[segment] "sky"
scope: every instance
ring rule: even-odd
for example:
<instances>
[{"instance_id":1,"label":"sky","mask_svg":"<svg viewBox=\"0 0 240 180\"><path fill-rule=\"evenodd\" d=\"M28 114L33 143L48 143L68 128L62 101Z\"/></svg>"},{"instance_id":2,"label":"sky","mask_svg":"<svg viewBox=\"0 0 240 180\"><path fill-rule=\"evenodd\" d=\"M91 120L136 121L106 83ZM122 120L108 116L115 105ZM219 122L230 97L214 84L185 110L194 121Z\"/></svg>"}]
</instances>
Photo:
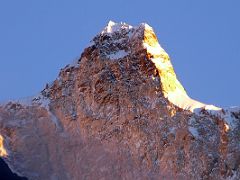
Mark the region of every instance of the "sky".
<instances>
[{"instance_id":1,"label":"sky","mask_svg":"<svg viewBox=\"0 0 240 180\"><path fill-rule=\"evenodd\" d=\"M240 43L240 23L239 19L240 15L240 0L203 0L199 1L187 0L120 0L116 1L108 0L95 0L90 1L86 0L43 0L39 1L27 0L0 0L0 101L5 101L11 99L18 99L39 93L44 87L46 83L55 80L60 70L60 69L80 56L85 47L89 44L89 41L105 27L110 19L116 22L124 22L136 26L142 22L146 22L153 27L161 45L169 54L178 77L188 93L193 98L205 103L213 104L223 107L240 105Z\"/></svg>"}]
</instances>

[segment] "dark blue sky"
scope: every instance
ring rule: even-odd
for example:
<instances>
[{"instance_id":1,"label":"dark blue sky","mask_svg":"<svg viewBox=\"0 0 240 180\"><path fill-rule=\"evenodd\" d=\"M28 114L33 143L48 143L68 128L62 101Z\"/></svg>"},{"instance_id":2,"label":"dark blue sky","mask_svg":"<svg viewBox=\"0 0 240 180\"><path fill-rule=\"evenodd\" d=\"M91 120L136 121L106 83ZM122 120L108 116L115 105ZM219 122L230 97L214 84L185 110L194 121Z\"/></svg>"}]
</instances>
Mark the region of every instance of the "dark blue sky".
<instances>
[{"instance_id":1,"label":"dark blue sky","mask_svg":"<svg viewBox=\"0 0 240 180\"><path fill-rule=\"evenodd\" d=\"M239 21L240 13L240 0L203 0L199 1L187 0L149 0L145 1L141 0L120 0L116 1L104 0L99 1L77 0L43 0L39 1L27 0L6 0L0 2L0 100L15 99L36 94L44 87L46 83L55 79L60 69L78 57L91 39L106 26L107 22L111 20L118 22L122 21L133 25L137 25L142 22L146 22L153 27L163 48L169 53L177 75L191 97L204 102L214 104L221 106L240 105L240 95L239 91L240 87L240 32L240 25Z\"/></svg>"}]
</instances>

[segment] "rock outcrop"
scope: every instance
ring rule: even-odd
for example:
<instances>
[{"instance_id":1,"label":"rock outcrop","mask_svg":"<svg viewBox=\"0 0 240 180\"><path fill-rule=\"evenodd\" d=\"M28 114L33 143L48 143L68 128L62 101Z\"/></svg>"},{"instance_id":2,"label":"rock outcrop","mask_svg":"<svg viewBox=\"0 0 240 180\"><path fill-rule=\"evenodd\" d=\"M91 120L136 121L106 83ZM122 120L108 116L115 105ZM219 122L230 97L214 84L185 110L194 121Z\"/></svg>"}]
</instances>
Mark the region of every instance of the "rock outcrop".
<instances>
[{"instance_id":1,"label":"rock outcrop","mask_svg":"<svg viewBox=\"0 0 240 180\"><path fill-rule=\"evenodd\" d=\"M57 179L61 180L98 179L215 179L240 179L240 173L240 133L240 108L234 108L224 109L201 103L190 98L179 81L178 81L168 55L159 44L156 36L152 28L145 23L135 27L122 23L118 24L110 22L107 27L92 40L92 44L84 50L79 60L73 64L67 66L61 70L57 79L46 87L39 95L24 101L11 101L0 106L0 155L9 166L13 172L21 176L36 180Z\"/></svg>"}]
</instances>

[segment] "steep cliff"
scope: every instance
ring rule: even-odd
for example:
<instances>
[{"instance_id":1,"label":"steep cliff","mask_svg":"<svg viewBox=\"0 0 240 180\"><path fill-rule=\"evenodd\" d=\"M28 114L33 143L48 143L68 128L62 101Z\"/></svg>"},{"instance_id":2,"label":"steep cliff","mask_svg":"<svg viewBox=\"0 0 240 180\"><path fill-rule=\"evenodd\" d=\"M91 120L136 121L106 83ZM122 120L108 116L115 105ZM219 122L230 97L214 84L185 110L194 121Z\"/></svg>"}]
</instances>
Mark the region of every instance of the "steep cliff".
<instances>
[{"instance_id":1,"label":"steep cliff","mask_svg":"<svg viewBox=\"0 0 240 180\"><path fill-rule=\"evenodd\" d=\"M122 23L109 22L108 26L92 40L91 45L85 49L78 61L62 69L57 79L46 87L39 95L24 101L11 101L0 106L0 155L14 172L29 179L69 179L73 180L86 179L226 179L240 179L240 148L239 144L240 136L240 108L234 108L224 109L201 103L190 98L177 78L168 55L159 44L153 29L148 24L141 24L135 27Z\"/></svg>"}]
</instances>

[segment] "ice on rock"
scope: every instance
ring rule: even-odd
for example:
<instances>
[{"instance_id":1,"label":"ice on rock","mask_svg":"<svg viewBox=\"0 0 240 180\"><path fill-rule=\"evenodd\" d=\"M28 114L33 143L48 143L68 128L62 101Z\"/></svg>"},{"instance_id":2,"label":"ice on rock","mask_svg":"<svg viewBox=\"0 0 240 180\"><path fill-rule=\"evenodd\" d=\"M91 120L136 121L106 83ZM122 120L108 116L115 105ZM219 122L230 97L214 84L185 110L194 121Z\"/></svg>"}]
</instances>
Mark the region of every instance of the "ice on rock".
<instances>
[{"instance_id":1,"label":"ice on rock","mask_svg":"<svg viewBox=\"0 0 240 180\"><path fill-rule=\"evenodd\" d=\"M188 129L192 135L196 138L200 135L199 134L197 128L191 127L188 128Z\"/></svg>"},{"instance_id":2,"label":"ice on rock","mask_svg":"<svg viewBox=\"0 0 240 180\"><path fill-rule=\"evenodd\" d=\"M112 60L117 59L123 58L129 54L129 53L124 50L120 50L116 52L108 55L109 60L110 59L114 59Z\"/></svg>"}]
</instances>

